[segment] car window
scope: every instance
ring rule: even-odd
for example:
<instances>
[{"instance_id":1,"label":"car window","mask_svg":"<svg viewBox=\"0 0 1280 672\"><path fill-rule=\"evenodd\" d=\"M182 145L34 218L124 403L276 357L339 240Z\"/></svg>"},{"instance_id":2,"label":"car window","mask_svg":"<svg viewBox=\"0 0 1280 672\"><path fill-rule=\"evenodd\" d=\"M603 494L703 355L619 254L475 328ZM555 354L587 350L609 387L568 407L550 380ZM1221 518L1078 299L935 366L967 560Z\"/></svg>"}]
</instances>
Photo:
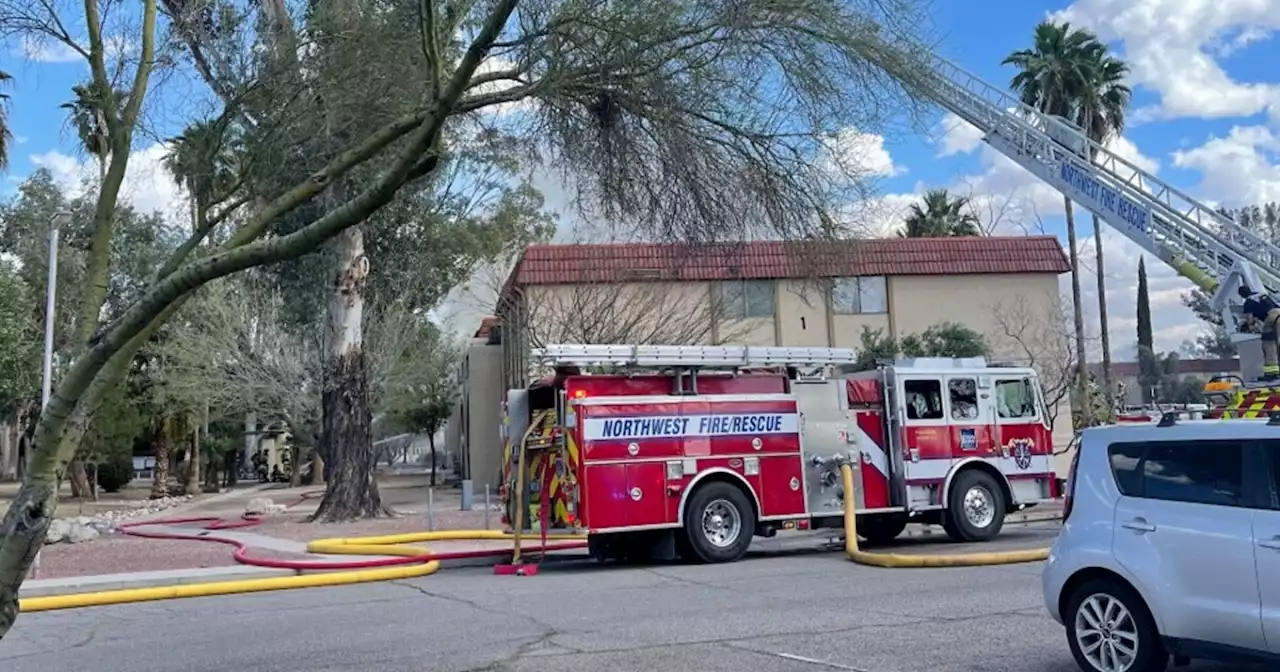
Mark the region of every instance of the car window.
<instances>
[{"instance_id":1,"label":"car window","mask_svg":"<svg viewBox=\"0 0 1280 672\"><path fill-rule=\"evenodd\" d=\"M1158 444L1149 449L1143 464L1143 496L1147 498L1227 506L1244 506L1243 469L1243 447L1237 442L1213 442L1219 444L1213 446L1179 443Z\"/></svg>"},{"instance_id":2,"label":"car window","mask_svg":"<svg viewBox=\"0 0 1280 672\"><path fill-rule=\"evenodd\" d=\"M1141 496L1141 473L1138 468L1146 446L1145 444L1130 443L1111 445L1109 452L1110 462L1113 474L1121 493L1127 496Z\"/></svg>"},{"instance_id":3,"label":"car window","mask_svg":"<svg viewBox=\"0 0 1280 672\"><path fill-rule=\"evenodd\" d=\"M1214 440L1210 441L1162 442L1114 444L1109 449L1111 467L1120 491L1125 495L1153 499L1225 506L1246 506L1244 482L1244 443L1236 440Z\"/></svg>"}]
</instances>

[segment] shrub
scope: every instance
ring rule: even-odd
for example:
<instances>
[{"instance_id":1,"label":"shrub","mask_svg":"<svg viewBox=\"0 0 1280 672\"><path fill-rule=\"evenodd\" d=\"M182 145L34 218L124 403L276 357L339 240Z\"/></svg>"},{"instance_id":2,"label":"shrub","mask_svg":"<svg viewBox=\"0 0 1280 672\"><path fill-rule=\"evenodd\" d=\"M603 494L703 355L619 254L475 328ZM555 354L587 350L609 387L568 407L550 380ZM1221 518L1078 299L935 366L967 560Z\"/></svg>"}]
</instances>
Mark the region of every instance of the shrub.
<instances>
[{"instance_id":1,"label":"shrub","mask_svg":"<svg viewBox=\"0 0 1280 672\"><path fill-rule=\"evenodd\" d=\"M130 483L134 476L134 468L132 457L126 454L114 456L98 464L97 471L97 485L103 492L116 493Z\"/></svg>"}]
</instances>

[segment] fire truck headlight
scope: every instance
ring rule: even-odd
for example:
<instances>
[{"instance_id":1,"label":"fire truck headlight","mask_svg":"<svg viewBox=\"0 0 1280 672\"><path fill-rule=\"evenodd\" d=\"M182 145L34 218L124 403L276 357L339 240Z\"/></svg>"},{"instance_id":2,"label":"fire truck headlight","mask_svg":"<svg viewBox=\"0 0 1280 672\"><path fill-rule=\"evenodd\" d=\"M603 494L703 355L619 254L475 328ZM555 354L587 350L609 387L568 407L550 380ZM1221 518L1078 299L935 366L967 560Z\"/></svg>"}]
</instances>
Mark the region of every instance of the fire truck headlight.
<instances>
[{"instance_id":1,"label":"fire truck headlight","mask_svg":"<svg viewBox=\"0 0 1280 672\"><path fill-rule=\"evenodd\" d=\"M684 477L684 472L682 461L668 461L666 464L666 476L668 480L678 480Z\"/></svg>"}]
</instances>

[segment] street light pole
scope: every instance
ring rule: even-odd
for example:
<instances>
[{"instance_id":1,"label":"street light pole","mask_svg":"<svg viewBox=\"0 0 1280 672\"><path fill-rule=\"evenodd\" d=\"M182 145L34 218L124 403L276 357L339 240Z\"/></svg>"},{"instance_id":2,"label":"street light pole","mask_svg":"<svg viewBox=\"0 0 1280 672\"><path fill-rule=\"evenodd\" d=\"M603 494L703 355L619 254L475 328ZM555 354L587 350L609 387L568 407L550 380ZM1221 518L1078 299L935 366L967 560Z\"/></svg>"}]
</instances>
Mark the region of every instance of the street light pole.
<instances>
[{"instance_id":1,"label":"street light pole","mask_svg":"<svg viewBox=\"0 0 1280 672\"><path fill-rule=\"evenodd\" d=\"M43 359L43 374L41 396L41 406L42 412L46 409L51 397L52 383L52 365L56 301L58 244L59 229L70 222L72 216L67 212L58 212L52 218L50 222L48 268L45 317L45 337ZM41 554L38 550L32 566L33 576L38 576ZM34 450L29 450L27 457L27 472L29 475L31 462Z\"/></svg>"},{"instance_id":2,"label":"street light pole","mask_svg":"<svg viewBox=\"0 0 1280 672\"><path fill-rule=\"evenodd\" d=\"M57 265L59 229L70 221L71 215L66 212L59 212L53 216L50 223L48 267L48 276L46 296L44 354L41 404L42 410L46 407L51 397L52 381L52 359L53 351L57 277Z\"/></svg>"}]
</instances>

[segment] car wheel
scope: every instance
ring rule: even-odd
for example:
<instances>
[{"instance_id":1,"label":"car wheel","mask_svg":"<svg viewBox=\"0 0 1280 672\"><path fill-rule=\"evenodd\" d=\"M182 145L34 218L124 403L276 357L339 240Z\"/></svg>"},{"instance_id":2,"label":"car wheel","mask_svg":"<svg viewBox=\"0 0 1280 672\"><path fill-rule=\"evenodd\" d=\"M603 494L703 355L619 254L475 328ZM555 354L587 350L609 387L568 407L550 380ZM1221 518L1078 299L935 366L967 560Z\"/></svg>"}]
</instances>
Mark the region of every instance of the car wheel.
<instances>
[{"instance_id":1,"label":"car wheel","mask_svg":"<svg viewBox=\"0 0 1280 672\"><path fill-rule=\"evenodd\" d=\"M953 540L970 542L991 540L997 536L1002 528L1006 513L1006 505L1002 490L990 474L974 469L961 471L954 479L950 487L948 506L944 516L944 528Z\"/></svg>"},{"instance_id":2,"label":"car wheel","mask_svg":"<svg viewBox=\"0 0 1280 672\"><path fill-rule=\"evenodd\" d=\"M897 538L904 530L907 524L907 520L904 516L882 515L858 519L857 524L857 530L858 536L864 539L868 544L877 545L887 544Z\"/></svg>"},{"instance_id":3,"label":"car wheel","mask_svg":"<svg viewBox=\"0 0 1280 672\"><path fill-rule=\"evenodd\" d=\"M690 498L683 531L692 560L705 563L719 563L736 561L744 555L752 542L756 522L751 503L740 489L728 483L716 481L700 485Z\"/></svg>"},{"instance_id":4,"label":"car wheel","mask_svg":"<svg viewBox=\"0 0 1280 672\"><path fill-rule=\"evenodd\" d=\"M1132 588L1118 581L1104 579L1087 582L1074 592L1063 615L1070 649L1080 669L1089 672L1162 672L1167 668L1168 657L1156 627L1144 601Z\"/></svg>"}]
</instances>

